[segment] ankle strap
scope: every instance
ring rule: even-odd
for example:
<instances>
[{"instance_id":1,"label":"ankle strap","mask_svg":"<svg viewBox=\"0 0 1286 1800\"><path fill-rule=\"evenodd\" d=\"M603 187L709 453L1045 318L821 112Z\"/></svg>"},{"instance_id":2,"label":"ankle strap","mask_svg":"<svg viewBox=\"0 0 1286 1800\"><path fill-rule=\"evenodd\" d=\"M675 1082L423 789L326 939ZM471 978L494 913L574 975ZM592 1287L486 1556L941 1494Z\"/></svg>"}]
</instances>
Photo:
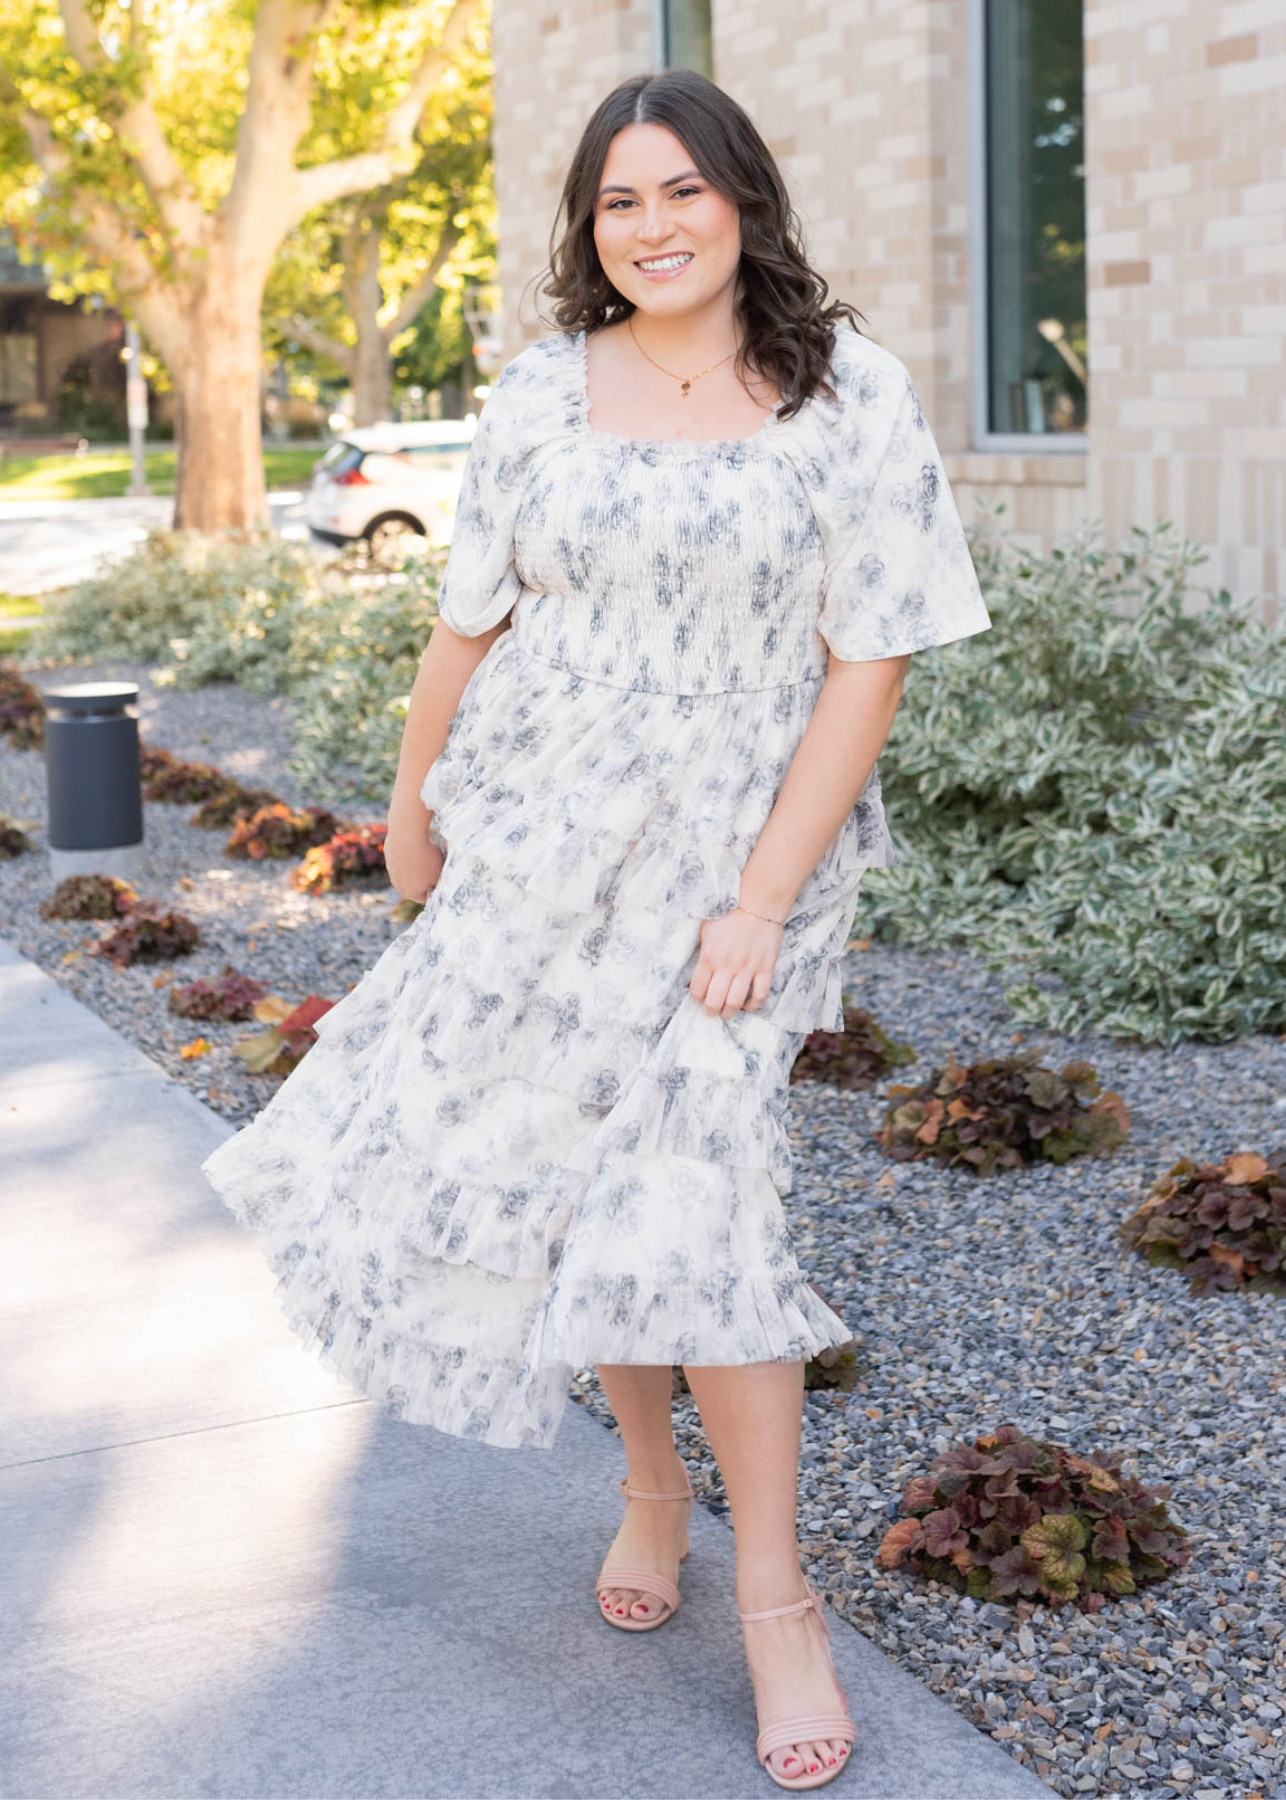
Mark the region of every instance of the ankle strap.
<instances>
[{"instance_id":1,"label":"ankle strap","mask_svg":"<svg viewBox=\"0 0 1286 1800\"><path fill-rule=\"evenodd\" d=\"M690 1486L679 1492L650 1492L631 1487L626 1477L621 1477L617 1483L619 1491L627 1497L642 1498L650 1500L686 1500L692 1498L692 1490Z\"/></svg>"},{"instance_id":2,"label":"ankle strap","mask_svg":"<svg viewBox=\"0 0 1286 1800\"><path fill-rule=\"evenodd\" d=\"M779 1607L752 1612L739 1612L739 1618L744 1622L751 1622L789 1615L816 1608L816 1596L810 1587L808 1595L805 1599Z\"/></svg>"}]
</instances>

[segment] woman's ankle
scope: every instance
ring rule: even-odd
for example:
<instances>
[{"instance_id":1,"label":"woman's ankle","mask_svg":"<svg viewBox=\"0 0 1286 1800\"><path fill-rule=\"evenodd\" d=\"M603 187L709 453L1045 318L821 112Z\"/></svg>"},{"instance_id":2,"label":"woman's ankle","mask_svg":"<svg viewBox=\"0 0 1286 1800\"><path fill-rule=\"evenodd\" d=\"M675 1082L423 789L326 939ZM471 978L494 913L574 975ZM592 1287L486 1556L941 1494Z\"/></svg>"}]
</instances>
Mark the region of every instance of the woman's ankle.
<instances>
[{"instance_id":1,"label":"woman's ankle","mask_svg":"<svg viewBox=\"0 0 1286 1800\"><path fill-rule=\"evenodd\" d=\"M686 1468L676 1448L672 1447L668 1455L663 1451L647 1455L627 1452L627 1481L629 1486L645 1492L680 1493L688 1483Z\"/></svg>"},{"instance_id":2,"label":"woman's ankle","mask_svg":"<svg viewBox=\"0 0 1286 1800\"><path fill-rule=\"evenodd\" d=\"M739 1611L752 1612L792 1604L806 1598L808 1593L806 1579L796 1553L789 1556L783 1553L772 1557L756 1558L752 1564L739 1559L736 1580L736 1594Z\"/></svg>"}]
</instances>

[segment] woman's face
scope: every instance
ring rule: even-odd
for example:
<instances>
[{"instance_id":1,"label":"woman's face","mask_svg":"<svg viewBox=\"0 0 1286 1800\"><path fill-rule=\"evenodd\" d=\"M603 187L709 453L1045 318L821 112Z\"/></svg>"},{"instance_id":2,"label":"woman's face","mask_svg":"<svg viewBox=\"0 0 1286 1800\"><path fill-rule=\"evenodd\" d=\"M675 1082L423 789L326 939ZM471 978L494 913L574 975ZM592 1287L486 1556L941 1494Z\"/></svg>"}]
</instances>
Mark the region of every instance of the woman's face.
<instances>
[{"instance_id":1,"label":"woman's face","mask_svg":"<svg viewBox=\"0 0 1286 1800\"><path fill-rule=\"evenodd\" d=\"M700 175L682 141L666 128L655 124L633 124L619 131L610 144L595 205L594 240L603 270L615 289L642 312L676 316L707 305L735 285L741 248L738 207Z\"/></svg>"}]
</instances>

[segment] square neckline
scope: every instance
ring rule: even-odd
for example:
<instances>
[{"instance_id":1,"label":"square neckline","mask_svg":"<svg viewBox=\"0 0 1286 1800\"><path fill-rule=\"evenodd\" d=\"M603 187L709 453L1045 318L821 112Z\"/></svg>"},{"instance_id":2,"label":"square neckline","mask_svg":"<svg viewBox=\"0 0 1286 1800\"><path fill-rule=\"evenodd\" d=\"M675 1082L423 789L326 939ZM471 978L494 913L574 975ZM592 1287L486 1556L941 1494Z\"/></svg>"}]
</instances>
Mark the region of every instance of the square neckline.
<instances>
[{"instance_id":1,"label":"square neckline","mask_svg":"<svg viewBox=\"0 0 1286 1800\"><path fill-rule=\"evenodd\" d=\"M575 347L576 369L576 398L578 406L578 426L583 435L599 438L610 444L664 452L690 452L742 450L761 441L781 424L774 409L754 432L731 438L699 440L680 438L645 438L633 437L592 426L589 416L587 330L580 328L571 334Z\"/></svg>"}]
</instances>

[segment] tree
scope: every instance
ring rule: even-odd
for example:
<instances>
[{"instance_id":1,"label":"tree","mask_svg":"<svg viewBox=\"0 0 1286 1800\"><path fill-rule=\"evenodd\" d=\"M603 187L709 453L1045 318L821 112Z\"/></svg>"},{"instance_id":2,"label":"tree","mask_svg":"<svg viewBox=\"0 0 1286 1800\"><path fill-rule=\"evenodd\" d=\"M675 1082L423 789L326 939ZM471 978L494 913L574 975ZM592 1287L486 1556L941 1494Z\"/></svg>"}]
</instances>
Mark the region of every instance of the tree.
<instances>
[{"instance_id":1,"label":"tree","mask_svg":"<svg viewBox=\"0 0 1286 1800\"><path fill-rule=\"evenodd\" d=\"M11 148L20 127L34 180L9 179L9 215L63 271L86 259L109 270L115 297L134 317L173 377L179 405L180 455L174 523L211 530L252 527L266 515L260 432L261 312L266 281L280 244L301 221L322 206L394 183L420 160L415 133L435 88L451 82L482 10L482 0L442 0L437 6L334 0L214 0L202 9L171 0L61 0L0 1L0 34L6 39L6 74L0 78L1 142Z\"/></svg>"},{"instance_id":2,"label":"tree","mask_svg":"<svg viewBox=\"0 0 1286 1800\"><path fill-rule=\"evenodd\" d=\"M494 253L485 94L457 106L439 129L421 134L428 140L418 167L406 177L356 201L343 202L305 221L287 240L270 279L265 310L278 338L328 360L347 375L354 393L355 422L360 426L390 416L394 349L436 293L448 263L454 276L489 273Z\"/></svg>"}]
</instances>

